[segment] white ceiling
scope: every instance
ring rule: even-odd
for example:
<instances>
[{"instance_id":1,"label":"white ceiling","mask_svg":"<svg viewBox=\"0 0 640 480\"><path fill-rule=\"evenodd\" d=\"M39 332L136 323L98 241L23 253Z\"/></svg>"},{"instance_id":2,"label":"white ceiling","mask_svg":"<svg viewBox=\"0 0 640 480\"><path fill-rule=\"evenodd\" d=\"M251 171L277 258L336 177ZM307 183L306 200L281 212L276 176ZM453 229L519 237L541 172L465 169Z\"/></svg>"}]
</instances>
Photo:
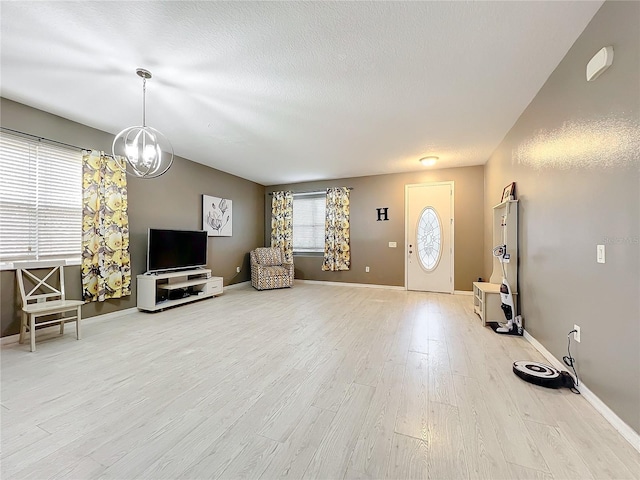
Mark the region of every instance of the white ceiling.
<instances>
[{"instance_id":1,"label":"white ceiling","mask_svg":"<svg viewBox=\"0 0 640 480\"><path fill-rule=\"evenodd\" d=\"M154 73L147 85L147 124L161 130L171 141L177 155L266 185L418 170L421 156L436 155L441 159L436 168L484 164L602 4L602 1L460 2L104 2L1 2L1 96L115 134L126 126L141 124L142 81L134 72L140 66Z\"/></svg>"}]
</instances>

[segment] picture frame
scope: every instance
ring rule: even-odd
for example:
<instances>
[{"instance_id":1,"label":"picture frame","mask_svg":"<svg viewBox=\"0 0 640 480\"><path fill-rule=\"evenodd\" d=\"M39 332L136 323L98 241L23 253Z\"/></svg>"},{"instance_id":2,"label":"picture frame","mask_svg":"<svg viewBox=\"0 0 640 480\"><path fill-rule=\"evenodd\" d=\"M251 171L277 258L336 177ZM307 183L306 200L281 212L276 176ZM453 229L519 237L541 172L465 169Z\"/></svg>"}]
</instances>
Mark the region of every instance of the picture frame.
<instances>
[{"instance_id":1,"label":"picture frame","mask_svg":"<svg viewBox=\"0 0 640 480\"><path fill-rule=\"evenodd\" d=\"M515 199L515 182L512 182L503 189L502 197L500 203L502 203L508 200L512 200Z\"/></svg>"},{"instance_id":2,"label":"picture frame","mask_svg":"<svg viewBox=\"0 0 640 480\"><path fill-rule=\"evenodd\" d=\"M214 196L202 195L203 205L202 211L203 215L203 230L207 231L209 237L214 236L232 236L232 200Z\"/></svg>"}]
</instances>

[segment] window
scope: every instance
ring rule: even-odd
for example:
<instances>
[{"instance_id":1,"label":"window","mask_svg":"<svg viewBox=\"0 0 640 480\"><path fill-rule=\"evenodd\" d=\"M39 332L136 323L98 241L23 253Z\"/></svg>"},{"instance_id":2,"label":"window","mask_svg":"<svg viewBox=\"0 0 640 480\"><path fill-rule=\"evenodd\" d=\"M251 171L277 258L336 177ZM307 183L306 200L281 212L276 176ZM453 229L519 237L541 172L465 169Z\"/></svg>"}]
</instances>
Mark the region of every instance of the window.
<instances>
[{"instance_id":1,"label":"window","mask_svg":"<svg viewBox=\"0 0 640 480\"><path fill-rule=\"evenodd\" d=\"M14 261L38 261L60 259L80 261L82 242L82 153L78 151L2 133L0 137L0 232L0 265L11 268Z\"/></svg>"},{"instance_id":2,"label":"window","mask_svg":"<svg viewBox=\"0 0 640 480\"><path fill-rule=\"evenodd\" d=\"M325 218L326 198L326 193L315 193L313 194L294 194L293 203L293 247L294 253L300 254L317 253L324 253Z\"/></svg>"},{"instance_id":3,"label":"window","mask_svg":"<svg viewBox=\"0 0 640 480\"><path fill-rule=\"evenodd\" d=\"M440 221L436 211L431 207L426 207L421 214L418 225L416 242L418 251L418 256L422 265L427 271L431 271L435 269L441 257L441 243L442 231Z\"/></svg>"}]
</instances>

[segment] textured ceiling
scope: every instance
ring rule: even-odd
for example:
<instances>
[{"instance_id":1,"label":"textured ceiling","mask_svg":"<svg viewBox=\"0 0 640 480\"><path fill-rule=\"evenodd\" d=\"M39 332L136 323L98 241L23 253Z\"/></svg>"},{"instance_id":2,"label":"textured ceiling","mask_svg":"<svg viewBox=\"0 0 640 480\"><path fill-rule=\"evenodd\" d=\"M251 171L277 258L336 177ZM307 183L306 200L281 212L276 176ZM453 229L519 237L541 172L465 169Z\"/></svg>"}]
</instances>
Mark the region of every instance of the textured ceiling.
<instances>
[{"instance_id":1,"label":"textured ceiling","mask_svg":"<svg viewBox=\"0 0 640 480\"><path fill-rule=\"evenodd\" d=\"M1 96L114 134L127 126L141 124L141 80L134 74L137 67L149 69L154 77L147 84L147 124L161 130L173 143L176 154L265 185L418 170L420 156L439 155L437 168L484 164L601 5L602 1L464 2L66 2L19 2L1 2Z\"/></svg>"}]
</instances>

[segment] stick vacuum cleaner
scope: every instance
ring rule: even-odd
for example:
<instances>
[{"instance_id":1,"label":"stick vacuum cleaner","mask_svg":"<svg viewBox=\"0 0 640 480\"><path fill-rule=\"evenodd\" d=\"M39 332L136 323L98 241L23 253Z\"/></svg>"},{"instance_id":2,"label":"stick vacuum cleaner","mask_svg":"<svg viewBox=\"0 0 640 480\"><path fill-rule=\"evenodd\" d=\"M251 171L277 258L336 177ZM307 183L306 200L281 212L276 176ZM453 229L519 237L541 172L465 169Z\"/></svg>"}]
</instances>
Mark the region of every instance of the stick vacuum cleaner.
<instances>
[{"instance_id":1,"label":"stick vacuum cleaner","mask_svg":"<svg viewBox=\"0 0 640 480\"><path fill-rule=\"evenodd\" d=\"M506 245L499 245L493 249L493 255L497 257L501 265L503 273L502 281L500 288L501 308L505 316L506 323L489 322L489 324L494 331L499 334L515 335L522 336L523 332L522 319L520 315L514 317L515 307L513 297L510 286L507 280L504 264L508 262L510 257L507 252Z\"/></svg>"}]
</instances>

